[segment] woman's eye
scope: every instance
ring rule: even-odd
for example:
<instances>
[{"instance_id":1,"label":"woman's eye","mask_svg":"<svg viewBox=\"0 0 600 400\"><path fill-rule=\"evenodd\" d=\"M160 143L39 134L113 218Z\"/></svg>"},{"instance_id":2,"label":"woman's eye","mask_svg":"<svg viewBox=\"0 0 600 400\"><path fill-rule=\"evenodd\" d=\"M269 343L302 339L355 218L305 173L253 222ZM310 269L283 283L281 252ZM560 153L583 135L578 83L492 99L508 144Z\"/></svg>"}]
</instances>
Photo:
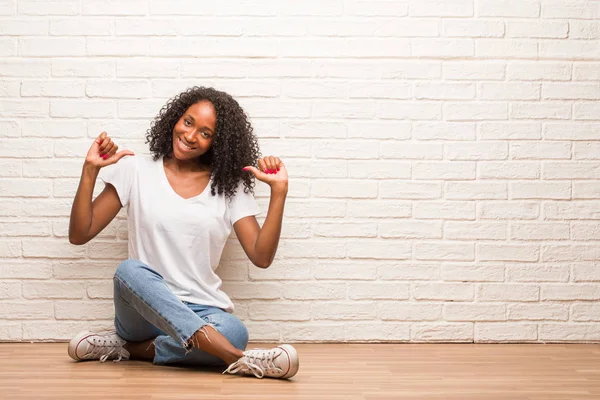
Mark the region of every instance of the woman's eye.
<instances>
[{"instance_id":1,"label":"woman's eye","mask_svg":"<svg viewBox=\"0 0 600 400\"><path fill-rule=\"evenodd\" d=\"M208 139L209 137L210 139L210 134L206 132L204 132L202 133L204 137Z\"/></svg>"},{"instance_id":2,"label":"woman's eye","mask_svg":"<svg viewBox=\"0 0 600 400\"><path fill-rule=\"evenodd\" d=\"M188 120L184 120L185 124L188 126L192 125L190 124L192 123Z\"/></svg>"}]
</instances>

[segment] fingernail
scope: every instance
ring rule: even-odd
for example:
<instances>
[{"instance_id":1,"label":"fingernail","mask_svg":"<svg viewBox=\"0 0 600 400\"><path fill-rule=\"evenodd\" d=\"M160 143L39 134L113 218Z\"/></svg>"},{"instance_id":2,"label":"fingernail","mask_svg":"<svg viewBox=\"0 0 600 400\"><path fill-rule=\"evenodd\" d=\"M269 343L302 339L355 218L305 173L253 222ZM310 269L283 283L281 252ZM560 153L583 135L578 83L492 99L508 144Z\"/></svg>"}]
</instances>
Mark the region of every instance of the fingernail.
<instances>
[{"instance_id":1,"label":"fingernail","mask_svg":"<svg viewBox=\"0 0 600 400\"><path fill-rule=\"evenodd\" d=\"M246 171L250 170L246 167L242 168L242 170Z\"/></svg>"},{"instance_id":2,"label":"fingernail","mask_svg":"<svg viewBox=\"0 0 600 400\"><path fill-rule=\"evenodd\" d=\"M107 159L108 155L104 155L103 158L103 159Z\"/></svg>"}]
</instances>

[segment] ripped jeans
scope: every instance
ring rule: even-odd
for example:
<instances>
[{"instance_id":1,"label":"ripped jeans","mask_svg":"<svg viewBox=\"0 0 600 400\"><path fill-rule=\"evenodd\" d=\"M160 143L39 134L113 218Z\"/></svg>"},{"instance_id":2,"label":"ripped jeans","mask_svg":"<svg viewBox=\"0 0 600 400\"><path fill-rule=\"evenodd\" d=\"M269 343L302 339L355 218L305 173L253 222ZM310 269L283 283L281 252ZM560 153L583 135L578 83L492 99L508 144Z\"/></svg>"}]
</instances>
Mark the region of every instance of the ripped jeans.
<instances>
[{"instance_id":1,"label":"ripped jeans","mask_svg":"<svg viewBox=\"0 0 600 400\"><path fill-rule=\"evenodd\" d=\"M120 264L114 276L115 329L118 335L126 341L139 342L154 339L155 351L154 364L215 365L222 366L226 363L218 358L191 346L190 339L193 334L204 326L209 324L225 337L232 345L241 350L245 350L248 340L248 332L244 324L235 316L217 307L200 305L181 301L167 286L162 276L147 265L138 260L128 259Z\"/></svg>"}]
</instances>

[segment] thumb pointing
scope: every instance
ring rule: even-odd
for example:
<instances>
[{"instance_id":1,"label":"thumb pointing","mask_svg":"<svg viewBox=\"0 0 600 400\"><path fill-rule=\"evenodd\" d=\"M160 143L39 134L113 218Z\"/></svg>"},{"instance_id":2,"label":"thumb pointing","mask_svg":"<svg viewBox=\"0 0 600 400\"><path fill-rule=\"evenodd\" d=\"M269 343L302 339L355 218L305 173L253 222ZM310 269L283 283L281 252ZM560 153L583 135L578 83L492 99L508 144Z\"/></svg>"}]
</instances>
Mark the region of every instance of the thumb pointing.
<instances>
[{"instance_id":1,"label":"thumb pointing","mask_svg":"<svg viewBox=\"0 0 600 400\"><path fill-rule=\"evenodd\" d=\"M124 157L128 155L133 156L135 155L132 151L128 150L124 150L115 154L116 158L117 157L116 161L117 161Z\"/></svg>"}]
</instances>

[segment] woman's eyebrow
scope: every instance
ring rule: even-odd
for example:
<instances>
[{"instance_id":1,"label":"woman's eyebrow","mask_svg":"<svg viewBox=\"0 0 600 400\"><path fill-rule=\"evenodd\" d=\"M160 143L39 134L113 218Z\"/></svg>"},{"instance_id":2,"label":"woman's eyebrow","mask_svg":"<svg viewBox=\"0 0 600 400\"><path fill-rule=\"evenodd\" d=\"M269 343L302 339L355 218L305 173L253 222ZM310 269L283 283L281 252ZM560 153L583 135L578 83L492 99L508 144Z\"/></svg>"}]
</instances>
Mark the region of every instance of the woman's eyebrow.
<instances>
[{"instance_id":1,"label":"woman's eyebrow","mask_svg":"<svg viewBox=\"0 0 600 400\"><path fill-rule=\"evenodd\" d=\"M210 128L208 126L204 126L201 128L205 128L209 130L211 134L215 132ZM189 114L184 115L189 118L194 122L196 120Z\"/></svg>"}]
</instances>

